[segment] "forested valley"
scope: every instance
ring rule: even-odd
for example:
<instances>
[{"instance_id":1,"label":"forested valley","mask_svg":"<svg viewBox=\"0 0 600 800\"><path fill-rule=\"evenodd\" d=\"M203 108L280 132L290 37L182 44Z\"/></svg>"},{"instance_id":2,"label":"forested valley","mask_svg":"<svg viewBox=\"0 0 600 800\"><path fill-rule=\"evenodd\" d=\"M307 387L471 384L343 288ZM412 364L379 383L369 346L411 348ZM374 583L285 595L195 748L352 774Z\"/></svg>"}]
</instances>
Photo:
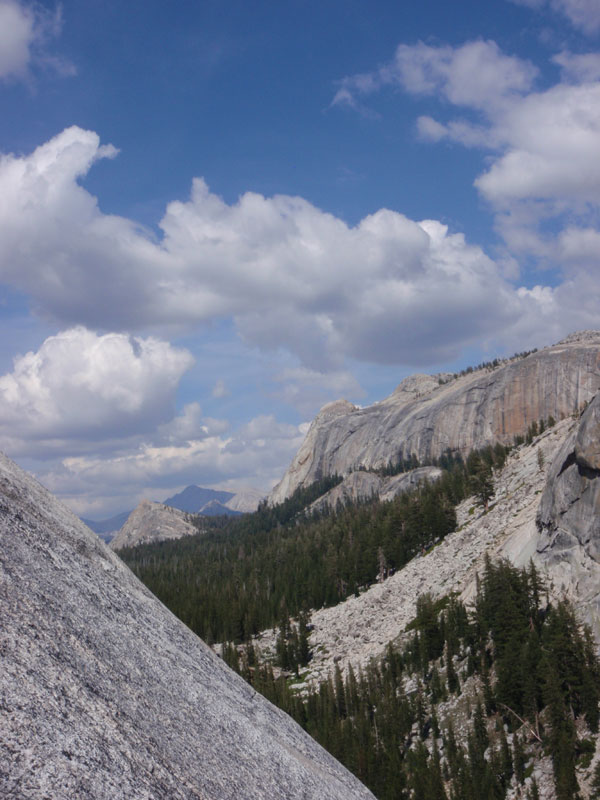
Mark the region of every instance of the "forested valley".
<instances>
[{"instance_id":1,"label":"forested valley","mask_svg":"<svg viewBox=\"0 0 600 800\"><path fill-rule=\"evenodd\" d=\"M338 667L328 681L298 693L286 674L259 662L253 645L225 650L226 661L258 690L294 717L305 729L364 782L380 800L502 800L511 786L530 800L539 798L536 780L530 781L526 794L522 787L542 753L551 754L556 800L575 800L578 796L577 766L591 763L599 721L600 667L590 632L578 625L573 610L567 602L549 605L536 568L517 570L507 562L487 562L473 612L452 596L434 602L427 594L419 598L416 616L402 644L389 643L385 657L357 674L350 668L344 677ZM600 798L600 770L596 770L593 798Z\"/></svg>"},{"instance_id":2,"label":"forested valley","mask_svg":"<svg viewBox=\"0 0 600 800\"><path fill-rule=\"evenodd\" d=\"M303 681L303 669L310 661L308 610L335 604L386 577L440 542L456 525L455 505L472 494L484 509L493 494L493 471L502 468L509 448L498 446L475 452L466 459L442 458L443 477L385 503L374 500L312 516L304 509L340 480L334 477L299 492L279 507L261 506L256 513L237 519L201 521L208 530L196 536L123 550L119 553L154 593L191 628L209 642L220 642L223 658L254 687L291 716L383 800L502 800L508 794L534 800L540 796L536 781L531 779L535 763L545 754L550 756L557 800L578 798L577 766L591 763L599 721L600 669L590 632L578 625L573 609L565 602L552 604L534 566L519 571L508 563L487 561L473 608L467 609L455 596L418 598L416 617L402 636L388 645L385 657L361 670L336 671L318 687ZM275 658L266 661L252 638L262 630L279 627ZM593 798L600 798L600 770L595 777ZM405 465L388 465L387 474Z\"/></svg>"},{"instance_id":3,"label":"forested valley","mask_svg":"<svg viewBox=\"0 0 600 800\"><path fill-rule=\"evenodd\" d=\"M203 518L196 523L207 531L194 536L124 549L119 554L155 595L206 642L243 642L265 629L277 625L284 616L296 616L307 609L334 605L393 573L415 556L429 549L456 528L455 505L473 492L485 503L493 493L492 470L502 468L508 449L499 445L471 454L465 461L448 457L439 463L444 469L441 479L384 503L375 499L324 514L305 514L304 509L340 480L333 477L298 491L280 506L270 507L265 504L255 513L238 518Z\"/></svg>"}]
</instances>

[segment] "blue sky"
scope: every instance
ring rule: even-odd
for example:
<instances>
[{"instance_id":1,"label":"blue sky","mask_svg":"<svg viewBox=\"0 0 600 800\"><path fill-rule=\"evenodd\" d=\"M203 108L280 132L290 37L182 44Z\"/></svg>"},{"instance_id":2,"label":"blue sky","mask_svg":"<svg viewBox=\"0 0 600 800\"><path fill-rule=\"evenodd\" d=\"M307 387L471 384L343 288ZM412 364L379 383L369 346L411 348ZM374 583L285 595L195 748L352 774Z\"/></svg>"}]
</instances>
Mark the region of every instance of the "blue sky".
<instances>
[{"instance_id":1,"label":"blue sky","mask_svg":"<svg viewBox=\"0 0 600 800\"><path fill-rule=\"evenodd\" d=\"M182 2L0 2L0 446L82 514L102 518L146 497L161 499L189 483L230 488L248 485L266 490L280 477L319 406L342 395L361 405L382 399L410 372L453 370L494 356L551 343L572 330L600 326L598 298L600 163L600 8L596 0L501 0L458 2Z\"/></svg>"}]
</instances>

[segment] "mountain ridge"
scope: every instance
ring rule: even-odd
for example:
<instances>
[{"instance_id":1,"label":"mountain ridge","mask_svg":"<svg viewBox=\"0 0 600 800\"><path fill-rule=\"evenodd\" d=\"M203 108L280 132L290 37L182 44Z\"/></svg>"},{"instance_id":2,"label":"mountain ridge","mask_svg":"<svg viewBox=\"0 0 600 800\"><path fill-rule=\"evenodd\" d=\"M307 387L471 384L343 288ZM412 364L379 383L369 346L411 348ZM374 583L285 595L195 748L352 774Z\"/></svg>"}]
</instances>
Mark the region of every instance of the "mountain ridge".
<instances>
[{"instance_id":1,"label":"mountain ridge","mask_svg":"<svg viewBox=\"0 0 600 800\"><path fill-rule=\"evenodd\" d=\"M344 476L360 468L379 469L414 456L422 464L431 463L448 451L465 456L471 451L496 442L510 444L516 436L525 434L531 423L552 418L559 420L577 411L594 396L600 387L600 331L584 331L571 335L558 343L520 358L463 374L449 380L442 376L413 375L407 378L383 401L361 409L343 400L325 405L313 421L305 439L284 475L269 496L269 503L276 504L290 496L296 489L328 475L337 474Z\"/></svg>"},{"instance_id":2,"label":"mountain ridge","mask_svg":"<svg viewBox=\"0 0 600 800\"><path fill-rule=\"evenodd\" d=\"M163 501L161 505L172 507L189 513L212 516L223 514L228 516L251 512L255 510L264 495L256 490L247 488L234 492L223 490L206 489L195 485L190 486ZM96 521L81 517L79 518L106 543L110 543L125 525L129 517L139 506L106 519Z\"/></svg>"}]
</instances>

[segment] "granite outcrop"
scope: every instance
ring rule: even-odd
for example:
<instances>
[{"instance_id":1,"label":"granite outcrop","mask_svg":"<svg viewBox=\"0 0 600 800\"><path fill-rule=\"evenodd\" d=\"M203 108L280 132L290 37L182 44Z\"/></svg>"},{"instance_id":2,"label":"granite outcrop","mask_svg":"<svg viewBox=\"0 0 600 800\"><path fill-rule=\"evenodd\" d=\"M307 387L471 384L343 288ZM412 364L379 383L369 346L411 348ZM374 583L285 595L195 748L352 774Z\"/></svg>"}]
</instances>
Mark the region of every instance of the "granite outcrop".
<instances>
[{"instance_id":1,"label":"granite outcrop","mask_svg":"<svg viewBox=\"0 0 600 800\"><path fill-rule=\"evenodd\" d=\"M269 502L280 503L297 489L329 475L346 475L363 467L368 470L377 469L414 456L422 463L430 462L448 451L465 455L472 450L496 442L511 443L516 435L524 435L531 423L551 418L560 421L581 409L600 390L600 332L586 331L570 336L555 345L530 354L458 376L441 375L437 376L417 375L406 378L386 400L361 409L343 400L325 406L313 422L304 441L283 478L270 494Z\"/></svg>"},{"instance_id":2,"label":"granite outcrop","mask_svg":"<svg viewBox=\"0 0 600 800\"><path fill-rule=\"evenodd\" d=\"M123 526L110 542L109 547L114 550L154 542L180 538L184 536L198 534L198 529L191 522L187 513L166 505L147 500L143 500L131 513Z\"/></svg>"},{"instance_id":3,"label":"granite outcrop","mask_svg":"<svg viewBox=\"0 0 600 800\"><path fill-rule=\"evenodd\" d=\"M441 469L434 467L421 467L393 476L381 476L376 473L360 470L349 474L338 484L311 504L308 508L308 512L321 512L327 509L335 510L350 503L355 503L376 498L383 501L389 501L401 493L410 491L427 481L433 481L439 478L442 473Z\"/></svg>"},{"instance_id":4,"label":"granite outcrop","mask_svg":"<svg viewBox=\"0 0 600 800\"><path fill-rule=\"evenodd\" d=\"M369 800L371 793L282 712L260 696L150 594L109 548L63 505L6 457L0 457L0 796L31 800L113 800L126 799L154 800Z\"/></svg>"},{"instance_id":5,"label":"granite outcrop","mask_svg":"<svg viewBox=\"0 0 600 800\"><path fill-rule=\"evenodd\" d=\"M600 640L600 393L593 400L584 412L578 425L566 440L552 462L537 514L537 523L540 534L537 546L538 559L553 576L553 581L559 589L574 601Z\"/></svg>"}]
</instances>

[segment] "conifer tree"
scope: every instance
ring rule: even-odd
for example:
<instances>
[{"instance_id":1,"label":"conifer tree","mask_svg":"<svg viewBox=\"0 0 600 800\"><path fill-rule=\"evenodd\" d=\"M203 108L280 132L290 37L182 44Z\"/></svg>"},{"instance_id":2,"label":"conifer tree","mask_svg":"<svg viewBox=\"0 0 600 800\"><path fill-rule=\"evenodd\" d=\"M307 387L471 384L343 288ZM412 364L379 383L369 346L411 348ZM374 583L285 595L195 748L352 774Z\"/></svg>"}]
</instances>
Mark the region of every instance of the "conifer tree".
<instances>
[{"instance_id":1,"label":"conifer tree","mask_svg":"<svg viewBox=\"0 0 600 800\"><path fill-rule=\"evenodd\" d=\"M591 784L590 789L591 789L590 800L600 800L600 759L596 764L594 770Z\"/></svg>"},{"instance_id":2,"label":"conifer tree","mask_svg":"<svg viewBox=\"0 0 600 800\"><path fill-rule=\"evenodd\" d=\"M527 800L540 800L539 790L536 779L534 777L529 788L527 794Z\"/></svg>"},{"instance_id":3,"label":"conifer tree","mask_svg":"<svg viewBox=\"0 0 600 800\"><path fill-rule=\"evenodd\" d=\"M514 772L517 782L522 785L525 779L525 755L522 742L517 732L515 732L513 739L513 758Z\"/></svg>"}]
</instances>

